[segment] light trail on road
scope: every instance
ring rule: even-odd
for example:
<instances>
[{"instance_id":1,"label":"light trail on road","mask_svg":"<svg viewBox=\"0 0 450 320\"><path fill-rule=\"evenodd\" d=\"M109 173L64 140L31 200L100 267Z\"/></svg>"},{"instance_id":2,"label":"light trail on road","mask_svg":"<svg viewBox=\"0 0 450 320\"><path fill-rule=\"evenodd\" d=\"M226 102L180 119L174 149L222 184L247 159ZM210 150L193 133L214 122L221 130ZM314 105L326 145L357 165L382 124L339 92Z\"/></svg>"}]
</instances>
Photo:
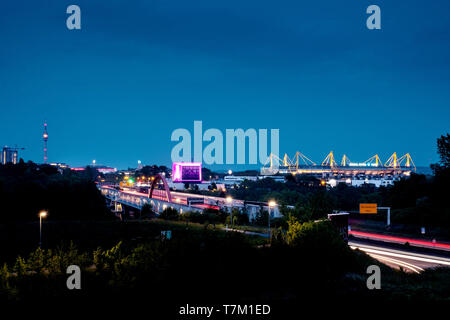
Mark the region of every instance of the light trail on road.
<instances>
[{"instance_id":1,"label":"light trail on road","mask_svg":"<svg viewBox=\"0 0 450 320\"><path fill-rule=\"evenodd\" d=\"M392 264L407 268L408 269L414 272L419 273L423 271L424 271L424 269L415 265L408 263L400 261L400 260L389 258L374 254L367 254L377 260L381 261L382 262L387 262L387 264Z\"/></svg>"},{"instance_id":2,"label":"light trail on road","mask_svg":"<svg viewBox=\"0 0 450 320\"><path fill-rule=\"evenodd\" d=\"M408 243L414 246L430 248L435 248L445 250L450 250L450 244L443 243L439 243L431 241L422 240L407 238L393 236L378 234L371 233L358 231L349 231L349 235L351 235L360 238L365 238L369 239L395 243L399 243L403 244Z\"/></svg>"},{"instance_id":3,"label":"light trail on road","mask_svg":"<svg viewBox=\"0 0 450 320\"><path fill-rule=\"evenodd\" d=\"M450 259L444 257L425 254L415 253L404 250L392 249L379 246L367 245L352 241L349 241L350 248L354 249L358 249L366 253L376 259L389 265L400 266L417 273L423 272L426 268L442 267L443 266L450 267Z\"/></svg>"}]
</instances>

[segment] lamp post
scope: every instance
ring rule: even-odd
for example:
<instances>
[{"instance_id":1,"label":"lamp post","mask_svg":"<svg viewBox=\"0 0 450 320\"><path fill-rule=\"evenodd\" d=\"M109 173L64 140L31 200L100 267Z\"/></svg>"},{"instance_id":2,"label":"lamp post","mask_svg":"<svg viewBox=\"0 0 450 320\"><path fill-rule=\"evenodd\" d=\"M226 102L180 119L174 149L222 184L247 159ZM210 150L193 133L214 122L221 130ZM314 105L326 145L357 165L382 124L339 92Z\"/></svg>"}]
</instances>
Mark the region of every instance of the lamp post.
<instances>
[{"instance_id":1,"label":"lamp post","mask_svg":"<svg viewBox=\"0 0 450 320\"><path fill-rule=\"evenodd\" d=\"M39 248L41 248L42 240L42 218L45 218L47 215L48 214L46 210L45 212L44 210L39 212L40 228L40 233L39 244Z\"/></svg>"},{"instance_id":2,"label":"lamp post","mask_svg":"<svg viewBox=\"0 0 450 320\"><path fill-rule=\"evenodd\" d=\"M230 225L232 229L232 203L233 200L231 196L227 196L226 199L226 201L230 209Z\"/></svg>"},{"instance_id":3,"label":"lamp post","mask_svg":"<svg viewBox=\"0 0 450 320\"><path fill-rule=\"evenodd\" d=\"M269 206L268 221L269 237L269 242L271 239L271 227L270 223L271 217L271 208L275 207L276 206L276 202L272 200L271 201L270 200L268 204Z\"/></svg>"}]
</instances>

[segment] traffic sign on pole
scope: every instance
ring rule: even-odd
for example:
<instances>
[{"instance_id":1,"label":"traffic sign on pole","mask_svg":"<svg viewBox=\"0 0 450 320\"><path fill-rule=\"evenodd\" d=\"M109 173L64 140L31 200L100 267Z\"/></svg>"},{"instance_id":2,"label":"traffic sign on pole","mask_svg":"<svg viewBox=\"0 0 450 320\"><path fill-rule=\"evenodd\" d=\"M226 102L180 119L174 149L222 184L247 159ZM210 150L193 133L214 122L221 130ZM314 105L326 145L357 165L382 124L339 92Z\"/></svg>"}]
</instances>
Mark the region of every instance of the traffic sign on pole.
<instances>
[{"instance_id":1,"label":"traffic sign on pole","mask_svg":"<svg viewBox=\"0 0 450 320\"><path fill-rule=\"evenodd\" d=\"M360 203L360 214L376 214L377 212L377 204L375 203Z\"/></svg>"}]
</instances>

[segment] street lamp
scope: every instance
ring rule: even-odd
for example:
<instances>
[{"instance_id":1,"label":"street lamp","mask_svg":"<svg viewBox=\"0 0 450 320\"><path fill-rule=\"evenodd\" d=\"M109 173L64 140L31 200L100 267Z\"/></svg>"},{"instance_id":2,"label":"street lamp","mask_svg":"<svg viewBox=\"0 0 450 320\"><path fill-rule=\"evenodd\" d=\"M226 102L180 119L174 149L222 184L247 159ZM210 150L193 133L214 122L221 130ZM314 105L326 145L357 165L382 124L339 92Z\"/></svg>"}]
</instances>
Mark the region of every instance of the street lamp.
<instances>
[{"instance_id":1,"label":"street lamp","mask_svg":"<svg viewBox=\"0 0 450 320\"><path fill-rule=\"evenodd\" d=\"M228 175L232 175L232 170L230 170L232 169L228 170Z\"/></svg>"},{"instance_id":2,"label":"street lamp","mask_svg":"<svg viewBox=\"0 0 450 320\"><path fill-rule=\"evenodd\" d=\"M43 210L39 212L40 228L40 233L39 248L41 248L42 240L42 218L45 218L47 216L48 212Z\"/></svg>"},{"instance_id":3,"label":"street lamp","mask_svg":"<svg viewBox=\"0 0 450 320\"><path fill-rule=\"evenodd\" d=\"M271 200L271 202L270 200L268 204L269 206L268 220L269 236L269 241L272 239L270 239L271 237L271 228L270 224L271 216L271 208L273 208L277 205L275 201Z\"/></svg>"},{"instance_id":4,"label":"street lamp","mask_svg":"<svg viewBox=\"0 0 450 320\"><path fill-rule=\"evenodd\" d=\"M231 196L227 196L226 198L226 202L227 202L230 208L230 225L232 229L232 211L231 206L232 208L232 202L233 200Z\"/></svg>"}]
</instances>

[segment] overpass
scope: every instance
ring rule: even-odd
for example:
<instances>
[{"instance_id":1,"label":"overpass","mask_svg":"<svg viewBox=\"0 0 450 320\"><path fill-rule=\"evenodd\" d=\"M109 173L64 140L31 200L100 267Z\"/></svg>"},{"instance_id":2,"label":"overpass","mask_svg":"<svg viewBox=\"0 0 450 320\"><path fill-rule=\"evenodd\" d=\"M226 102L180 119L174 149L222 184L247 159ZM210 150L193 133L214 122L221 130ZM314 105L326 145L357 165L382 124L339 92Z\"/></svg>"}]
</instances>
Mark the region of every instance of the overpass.
<instances>
[{"instance_id":1,"label":"overpass","mask_svg":"<svg viewBox=\"0 0 450 320\"><path fill-rule=\"evenodd\" d=\"M115 204L120 204L140 210L145 204L149 204L156 213L161 213L164 209L169 208L175 209L180 213L191 211L203 212L204 209L213 208L211 209L230 211L235 208L248 214L250 220L253 220L261 210L269 211L269 204L262 202L246 201L235 199L179 192L171 191L164 176L157 174L153 180L148 192L131 188L121 188L111 185L99 184L97 187L108 200ZM280 213L277 205L276 207L270 209L271 217L279 217Z\"/></svg>"},{"instance_id":2,"label":"overpass","mask_svg":"<svg viewBox=\"0 0 450 320\"><path fill-rule=\"evenodd\" d=\"M192 205L180 203L174 203L163 199L156 196L149 198L148 194L142 193L131 189L127 190L119 190L111 186L103 185L98 186L99 189L104 196L113 203L119 203L136 209L141 210L145 204L149 204L155 212L160 213L167 208L172 208L176 210L181 213L188 211L196 211L201 212L206 208L200 205Z\"/></svg>"}]
</instances>

